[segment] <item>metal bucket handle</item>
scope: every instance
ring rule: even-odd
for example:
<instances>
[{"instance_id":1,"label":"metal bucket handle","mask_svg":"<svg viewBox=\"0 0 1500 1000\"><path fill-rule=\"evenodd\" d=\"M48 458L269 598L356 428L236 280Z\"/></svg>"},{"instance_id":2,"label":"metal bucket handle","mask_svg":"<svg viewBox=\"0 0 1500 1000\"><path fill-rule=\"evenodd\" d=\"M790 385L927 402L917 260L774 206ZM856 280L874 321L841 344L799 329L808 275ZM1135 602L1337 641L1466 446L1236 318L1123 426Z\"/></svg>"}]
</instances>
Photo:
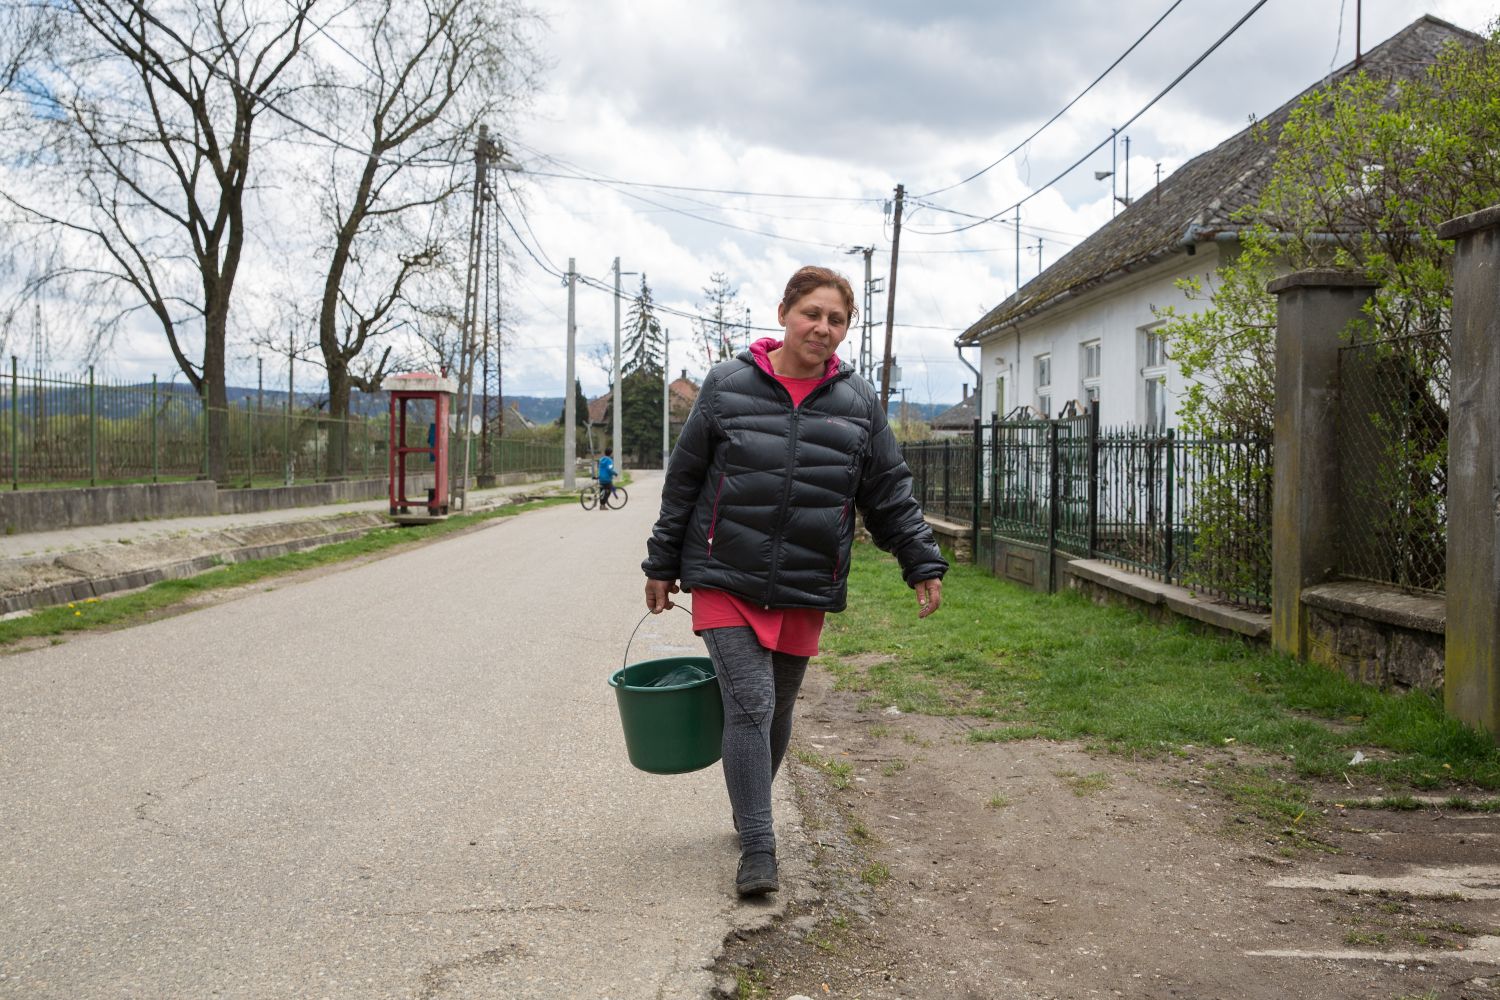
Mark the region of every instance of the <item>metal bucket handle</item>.
<instances>
[{"instance_id":1,"label":"metal bucket handle","mask_svg":"<svg viewBox=\"0 0 1500 1000\"><path fill-rule=\"evenodd\" d=\"M624 670L628 662L629 648L642 624L654 613L648 610L643 616L632 631L628 639L622 659L621 682L622 687L626 686L624 674ZM672 607L686 611L691 615L691 608L681 603L674 603Z\"/></svg>"}]
</instances>

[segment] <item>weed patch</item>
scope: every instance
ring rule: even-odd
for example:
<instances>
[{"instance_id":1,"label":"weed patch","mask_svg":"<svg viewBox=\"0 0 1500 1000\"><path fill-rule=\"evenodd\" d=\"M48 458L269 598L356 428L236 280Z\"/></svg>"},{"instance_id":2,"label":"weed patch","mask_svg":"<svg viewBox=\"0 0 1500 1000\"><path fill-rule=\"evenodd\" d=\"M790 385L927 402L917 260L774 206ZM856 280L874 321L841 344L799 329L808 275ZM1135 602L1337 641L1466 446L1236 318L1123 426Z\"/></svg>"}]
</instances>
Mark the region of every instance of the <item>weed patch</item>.
<instances>
[{"instance_id":1,"label":"weed patch","mask_svg":"<svg viewBox=\"0 0 1500 1000\"><path fill-rule=\"evenodd\" d=\"M994 723L968 735L978 743L1033 739L1075 740L1106 752L1173 753L1191 747L1250 747L1293 778L1430 788L1455 785L1500 790L1500 751L1491 739L1445 715L1438 700L1422 692L1388 693L1358 684L1333 671L1196 632L1188 624L1160 625L1129 609L1096 606L1077 594L1042 595L995 578L973 565L954 564L947 578L942 611L919 622L893 558L861 544L850 567L848 612L827 619L821 661L843 689L859 692L871 708L895 705L904 712L977 717ZM1258 813L1306 812L1295 792L1253 774L1235 794ZM1348 766L1355 749L1368 755L1356 771Z\"/></svg>"}]
</instances>

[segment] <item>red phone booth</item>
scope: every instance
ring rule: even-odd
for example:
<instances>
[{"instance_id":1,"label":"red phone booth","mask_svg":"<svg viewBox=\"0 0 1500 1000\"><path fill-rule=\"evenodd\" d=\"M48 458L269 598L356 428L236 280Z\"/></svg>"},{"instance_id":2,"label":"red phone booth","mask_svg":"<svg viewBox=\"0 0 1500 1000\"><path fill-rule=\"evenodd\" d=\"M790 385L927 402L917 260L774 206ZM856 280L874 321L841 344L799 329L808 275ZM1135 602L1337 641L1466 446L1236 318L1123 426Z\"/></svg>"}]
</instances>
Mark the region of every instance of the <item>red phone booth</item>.
<instances>
[{"instance_id":1,"label":"red phone booth","mask_svg":"<svg viewBox=\"0 0 1500 1000\"><path fill-rule=\"evenodd\" d=\"M399 524L429 523L447 518L449 511L448 482L448 424L451 400L458 387L454 380L426 371L388 377L381 387L390 394L390 411L388 461L390 516ZM408 434L409 407L424 402L431 402L431 417L427 427L419 429L418 444L412 444ZM427 489L425 497L411 498L406 495L409 474L424 476L431 471L434 485ZM420 456L411 470L407 469L410 455Z\"/></svg>"}]
</instances>

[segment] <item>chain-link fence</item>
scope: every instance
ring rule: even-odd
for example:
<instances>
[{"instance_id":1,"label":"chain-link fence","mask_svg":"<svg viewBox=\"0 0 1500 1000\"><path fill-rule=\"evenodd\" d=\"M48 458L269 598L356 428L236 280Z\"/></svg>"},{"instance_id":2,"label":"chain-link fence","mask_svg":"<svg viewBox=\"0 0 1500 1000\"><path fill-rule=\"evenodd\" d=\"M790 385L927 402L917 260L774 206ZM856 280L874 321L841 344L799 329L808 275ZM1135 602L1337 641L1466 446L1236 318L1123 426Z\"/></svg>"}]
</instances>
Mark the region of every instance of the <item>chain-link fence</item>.
<instances>
[{"instance_id":1,"label":"chain-link fence","mask_svg":"<svg viewBox=\"0 0 1500 1000\"><path fill-rule=\"evenodd\" d=\"M1424 591L1443 592L1446 572L1447 474L1450 342L1447 331L1346 346L1339 351L1339 415L1337 426L1342 517L1337 542L1340 573L1344 576Z\"/></svg>"},{"instance_id":2,"label":"chain-link fence","mask_svg":"<svg viewBox=\"0 0 1500 1000\"><path fill-rule=\"evenodd\" d=\"M209 417L224 416L226 486L267 485L349 477L382 478L387 474L389 431L385 394L357 394L351 405L354 416L336 419L315 408L286 403L285 393L248 393L223 410L205 407L203 399L182 384L126 383L96 379L91 371L82 379L13 369L0 380L0 473L14 488L71 486L193 479L208 475ZM470 474L544 473L562 470L561 446L486 435L468 438ZM431 444L430 416L408 425L408 446ZM449 445L454 470L462 472L465 437L450 432Z\"/></svg>"}]
</instances>

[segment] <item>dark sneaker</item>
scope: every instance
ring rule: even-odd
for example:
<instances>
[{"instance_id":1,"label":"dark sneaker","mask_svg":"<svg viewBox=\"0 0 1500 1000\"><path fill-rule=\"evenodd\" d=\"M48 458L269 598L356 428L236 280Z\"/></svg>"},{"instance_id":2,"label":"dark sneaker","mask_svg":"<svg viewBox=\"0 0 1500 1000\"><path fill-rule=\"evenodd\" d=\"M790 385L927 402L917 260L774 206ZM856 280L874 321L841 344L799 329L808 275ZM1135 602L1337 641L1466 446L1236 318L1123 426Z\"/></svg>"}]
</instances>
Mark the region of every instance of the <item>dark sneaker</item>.
<instances>
[{"instance_id":1,"label":"dark sneaker","mask_svg":"<svg viewBox=\"0 0 1500 1000\"><path fill-rule=\"evenodd\" d=\"M741 897L757 896L777 892L779 888L777 866L774 852L755 852L741 856L736 878L736 894Z\"/></svg>"}]
</instances>

